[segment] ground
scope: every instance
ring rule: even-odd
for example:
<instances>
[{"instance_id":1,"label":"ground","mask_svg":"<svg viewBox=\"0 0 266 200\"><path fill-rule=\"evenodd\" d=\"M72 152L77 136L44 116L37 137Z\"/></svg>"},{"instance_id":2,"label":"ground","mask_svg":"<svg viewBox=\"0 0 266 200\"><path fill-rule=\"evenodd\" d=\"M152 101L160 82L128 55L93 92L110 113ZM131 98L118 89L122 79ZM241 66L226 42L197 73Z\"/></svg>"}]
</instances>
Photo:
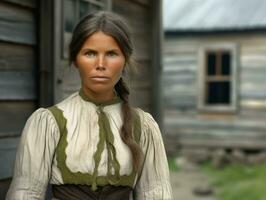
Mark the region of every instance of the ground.
<instances>
[{"instance_id":1,"label":"ground","mask_svg":"<svg viewBox=\"0 0 266 200\"><path fill-rule=\"evenodd\" d=\"M207 190L211 190L208 177L204 174L202 172L196 165L186 163L179 171L175 172L170 172L171 183L172 185L173 190L174 200L214 200L214 194ZM204 193L208 193L209 194L204 194ZM195 190L197 191L199 192L195 192Z\"/></svg>"}]
</instances>

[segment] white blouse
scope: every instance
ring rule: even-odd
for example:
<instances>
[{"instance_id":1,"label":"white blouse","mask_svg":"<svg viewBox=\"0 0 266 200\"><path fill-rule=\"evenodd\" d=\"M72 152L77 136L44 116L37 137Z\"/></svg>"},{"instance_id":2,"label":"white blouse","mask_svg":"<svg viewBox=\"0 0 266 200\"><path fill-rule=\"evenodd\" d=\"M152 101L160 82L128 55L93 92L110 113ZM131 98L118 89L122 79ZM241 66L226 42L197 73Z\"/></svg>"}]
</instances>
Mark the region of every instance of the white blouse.
<instances>
[{"instance_id":1,"label":"white blouse","mask_svg":"<svg viewBox=\"0 0 266 200\"><path fill-rule=\"evenodd\" d=\"M60 139L60 131L57 123L53 115L50 110L44 108L40 108L32 114L25 125L17 152L13 179L6 198L8 200L20 200L45 199L45 194L48 183L55 184L65 184L54 153ZM91 102L84 100L77 92L55 106L63 111L64 118L66 119L67 139L67 146L65 150L66 156L65 164L71 172L77 172L93 174L95 166L94 155L97 150L97 145L99 141L99 135L98 114L99 106ZM140 109L135 109L140 117L141 127L141 132L139 144L144 154L143 168L134 181L133 190L135 200L168 200L173 199L172 195L172 191L169 179L169 170L162 137L158 126L150 114L145 112ZM121 102L101 107L106 116L107 116L114 139L114 145L116 153L116 158L120 166L119 171L119 175L129 175L132 171L132 159L131 152L127 145L123 142L120 136L120 130L122 126ZM98 176L106 176L107 172L108 156L107 145L104 146L98 167Z\"/></svg>"}]
</instances>

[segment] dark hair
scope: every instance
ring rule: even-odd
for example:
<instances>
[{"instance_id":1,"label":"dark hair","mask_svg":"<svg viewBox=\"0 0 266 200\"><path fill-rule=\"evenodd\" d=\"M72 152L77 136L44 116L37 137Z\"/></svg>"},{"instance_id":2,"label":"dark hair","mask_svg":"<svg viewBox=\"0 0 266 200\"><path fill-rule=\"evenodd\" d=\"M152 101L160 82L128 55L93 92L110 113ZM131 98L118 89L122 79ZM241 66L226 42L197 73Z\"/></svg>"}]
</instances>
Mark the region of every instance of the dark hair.
<instances>
[{"instance_id":1,"label":"dark hair","mask_svg":"<svg viewBox=\"0 0 266 200\"><path fill-rule=\"evenodd\" d=\"M125 22L121 17L116 14L110 12L104 11L97 11L89 14L83 17L76 26L73 32L72 39L69 46L69 59L70 63L75 63L77 55L86 39L94 33L101 31L106 34L114 38L118 44L124 56L125 56L126 64L129 68L131 62L131 58L133 50L129 29ZM121 137L124 143L127 144L131 151L133 159L133 167L136 172L140 169L140 165L142 157L142 152L139 146L133 139L132 124L132 111L129 104L129 90L124 81L121 77L115 86L115 90L122 100L123 102L122 106L123 120L123 124L121 130Z\"/></svg>"}]
</instances>

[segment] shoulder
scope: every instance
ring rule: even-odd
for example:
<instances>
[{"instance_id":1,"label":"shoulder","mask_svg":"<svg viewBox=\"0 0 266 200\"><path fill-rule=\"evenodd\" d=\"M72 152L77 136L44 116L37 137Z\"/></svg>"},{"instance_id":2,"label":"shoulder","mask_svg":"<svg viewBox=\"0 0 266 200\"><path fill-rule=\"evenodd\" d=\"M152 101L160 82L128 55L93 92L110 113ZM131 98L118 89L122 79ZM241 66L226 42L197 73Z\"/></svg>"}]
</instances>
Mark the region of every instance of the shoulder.
<instances>
[{"instance_id":1,"label":"shoulder","mask_svg":"<svg viewBox=\"0 0 266 200\"><path fill-rule=\"evenodd\" d=\"M76 92L72 94L60 102L54 105L55 106L59 108L65 108L73 106L75 104L80 103L81 98L80 97L78 93L79 92Z\"/></svg>"},{"instance_id":2,"label":"shoulder","mask_svg":"<svg viewBox=\"0 0 266 200\"><path fill-rule=\"evenodd\" d=\"M28 119L23 129L22 136L21 142L24 143L27 141L31 141L34 143L36 139L36 141L44 140L44 138L57 139L59 138L59 131L58 126L55 119L53 115L48 109L44 108L39 108L31 114L31 115Z\"/></svg>"},{"instance_id":3,"label":"shoulder","mask_svg":"<svg viewBox=\"0 0 266 200\"><path fill-rule=\"evenodd\" d=\"M54 126L58 126L58 121L57 119L58 117L61 113L60 112L68 109L74 107L74 108L77 107L72 105L77 104L81 104L79 103L80 99L77 91L65 99L58 103L52 106L45 108L39 108L31 114L32 115L28 118L27 123L35 124L38 125L42 125L46 123L47 121L47 125Z\"/></svg>"},{"instance_id":4,"label":"shoulder","mask_svg":"<svg viewBox=\"0 0 266 200\"><path fill-rule=\"evenodd\" d=\"M160 147L163 147L163 140L160 129L157 123L150 113L146 112L141 109L136 109L136 110L138 113L140 120L141 128L140 143L139 143L144 152L145 152L149 149L154 148L159 149L163 149Z\"/></svg>"},{"instance_id":5,"label":"shoulder","mask_svg":"<svg viewBox=\"0 0 266 200\"><path fill-rule=\"evenodd\" d=\"M159 131L159 127L157 123L151 114L139 108L134 108L135 111L138 115L140 119L141 125L143 131Z\"/></svg>"},{"instance_id":6,"label":"shoulder","mask_svg":"<svg viewBox=\"0 0 266 200\"><path fill-rule=\"evenodd\" d=\"M51 113L48 108L41 108L43 107L39 108L32 113L28 120L32 120L37 118L38 119L43 119L48 118L52 116Z\"/></svg>"},{"instance_id":7,"label":"shoulder","mask_svg":"<svg viewBox=\"0 0 266 200\"><path fill-rule=\"evenodd\" d=\"M27 122L27 124L33 124L38 125L46 123L47 124L52 125L56 125L54 117L50 110L47 108L38 108L38 109L34 111L28 119Z\"/></svg>"}]
</instances>

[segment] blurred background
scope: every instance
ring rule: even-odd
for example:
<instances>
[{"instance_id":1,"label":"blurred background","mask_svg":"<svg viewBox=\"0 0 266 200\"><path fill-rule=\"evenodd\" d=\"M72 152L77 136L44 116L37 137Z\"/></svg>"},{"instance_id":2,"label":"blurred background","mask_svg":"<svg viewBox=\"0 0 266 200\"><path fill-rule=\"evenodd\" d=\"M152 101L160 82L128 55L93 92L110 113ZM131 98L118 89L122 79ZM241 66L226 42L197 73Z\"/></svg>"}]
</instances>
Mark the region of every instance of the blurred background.
<instances>
[{"instance_id":1,"label":"blurred background","mask_svg":"<svg viewBox=\"0 0 266 200\"><path fill-rule=\"evenodd\" d=\"M151 113L161 127L168 157L175 200L209 200L213 199L224 200L266 200L266 125L265 121L266 115L266 0L260 0L171 0L26 0L1 0L0 5L0 199L4 199L12 175L16 149L24 124L31 113L39 107L48 107L60 101L80 88L78 73L74 67L69 66L67 48L74 25L85 13L96 10L109 10L124 16L130 25L135 47L134 58L136 62L136 70L130 71L127 77L131 92L131 103Z\"/></svg>"},{"instance_id":2,"label":"blurred background","mask_svg":"<svg viewBox=\"0 0 266 200\"><path fill-rule=\"evenodd\" d=\"M205 199L236 200L240 199L251 200L259 200L266 199L266 175L265 171L266 151L266 122L266 35L266 0L206 0L202 1L196 0L163 0L163 28L164 32L163 55L162 91L165 139L169 156L174 158L170 162L177 173L172 175L176 199ZM189 192L185 192L188 188Z\"/></svg>"}]
</instances>

